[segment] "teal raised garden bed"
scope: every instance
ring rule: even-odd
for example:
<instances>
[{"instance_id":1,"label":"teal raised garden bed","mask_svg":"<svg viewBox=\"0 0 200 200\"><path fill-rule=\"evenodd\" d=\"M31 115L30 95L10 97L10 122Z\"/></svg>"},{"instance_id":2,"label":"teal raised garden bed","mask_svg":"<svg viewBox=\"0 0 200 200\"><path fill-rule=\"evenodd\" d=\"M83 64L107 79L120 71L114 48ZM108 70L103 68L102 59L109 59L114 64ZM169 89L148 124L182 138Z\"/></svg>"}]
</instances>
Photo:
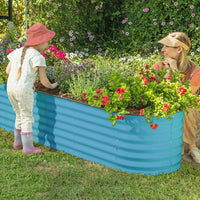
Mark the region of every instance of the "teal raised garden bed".
<instances>
[{"instance_id":1,"label":"teal raised garden bed","mask_svg":"<svg viewBox=\"0 0 200 200\"><path fill-rule=\"evenodd\" d=\"M103 110L83 104L37 92L35 92L35 105L33 110L35 122L33 125L34 137L35 141L64 152L117 169L131 173L142 173L151 175L155 175L163 173L170 173L179 169L181 165L180 163L181 159L182 130L183 122L182 120L184 116L183 111L172 116L172 120L159 119L154 121L160 126L155 130L151 129L143 116L135 116L127 115L125 121L119 121L114 128L107 119L108 115ZM6 84L0 86L0 128L13 132L15 116L7 96L6 89Z\"/></svg>"}]
</instances>

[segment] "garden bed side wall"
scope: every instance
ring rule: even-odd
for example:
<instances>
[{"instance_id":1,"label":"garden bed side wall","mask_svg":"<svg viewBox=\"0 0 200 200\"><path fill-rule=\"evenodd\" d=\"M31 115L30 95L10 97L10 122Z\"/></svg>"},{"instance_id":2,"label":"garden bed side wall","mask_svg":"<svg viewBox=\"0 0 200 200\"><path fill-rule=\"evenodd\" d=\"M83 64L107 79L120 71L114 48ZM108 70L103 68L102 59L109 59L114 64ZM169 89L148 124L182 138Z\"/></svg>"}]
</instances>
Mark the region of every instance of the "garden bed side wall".
<instances>
[{"instance_id":1,"label":"garden bed side wall","mask_svg":"<svg viewBox=\"0 0 200 200\"><path fill-rule=\"evenodd\" d=\"M147 123L145 118L141 116L135 116L127 115L125 121L119 121L115 127L107 120L108 116L103 110L69 100L47 95L39 92L35 92L34 108L33 113L35 121L33 125L34 141L79 157L88 160L96 162L106 166L132 173L156 174L173 172L180 168L182 136L183 116L183 112L174 115L172 120L159 119L154 122L160 124L156 130L151 129ZM13 132L15 116L7 96L6 89L6 84L0 86L0 128Z\"/></svg>"}]
</instances>

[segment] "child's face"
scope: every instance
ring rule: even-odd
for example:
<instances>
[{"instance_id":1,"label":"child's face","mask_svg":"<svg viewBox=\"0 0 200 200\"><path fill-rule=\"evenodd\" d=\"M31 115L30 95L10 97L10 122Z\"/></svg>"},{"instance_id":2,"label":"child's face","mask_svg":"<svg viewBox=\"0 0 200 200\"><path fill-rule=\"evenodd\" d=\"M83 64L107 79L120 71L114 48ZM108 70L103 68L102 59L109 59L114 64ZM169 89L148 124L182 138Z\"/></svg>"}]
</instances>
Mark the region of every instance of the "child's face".
<instances>
[{"instance_id":1,"label":"child's face","mask_svg":"<svg viewBox=\"0 0 200 200\"><path fill-rule=\"evenodd\" d=\"M45 49L49 48L49 42L47 42L49 41L45 42L39 45L39 48L41 52L44 52Z\"/></svg>"}]
</instances>

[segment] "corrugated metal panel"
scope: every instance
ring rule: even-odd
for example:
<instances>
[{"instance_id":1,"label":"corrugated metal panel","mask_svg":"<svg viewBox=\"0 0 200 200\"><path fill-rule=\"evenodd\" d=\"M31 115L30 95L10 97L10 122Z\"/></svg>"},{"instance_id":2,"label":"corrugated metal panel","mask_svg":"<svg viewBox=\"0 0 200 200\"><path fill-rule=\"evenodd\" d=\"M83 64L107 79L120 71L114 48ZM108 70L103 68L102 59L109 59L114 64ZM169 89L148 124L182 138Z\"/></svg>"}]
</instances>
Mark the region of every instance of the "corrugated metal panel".
<instances>
[{"instance_id":1,"label":"corrugated metal panel","mask_svg":"<svg viewBox=\"0 0 200 200\"><path fill-rule=\"evenodd\" d=\"M101 164L132 173L156 174L173 172L180 168L181 154L182 146L181 148L182 140L183 112L174 115L172 120L159 119L154 122L160 124L156 130L151 129L147 123L145 118L140 116L133 116L127 115L125 121L119 121L115 127L107 120L108 116L103 110L68 100L47 95L40 93L35 93L35 100L34 113L35 123L33 124L34 136L34 140L38 142L51 147L88 160L96 162ZM13 130L15 117L7 97L5 89L6 85L0 86L0 127L10 131Z\"/></svg>"}]
</instances>

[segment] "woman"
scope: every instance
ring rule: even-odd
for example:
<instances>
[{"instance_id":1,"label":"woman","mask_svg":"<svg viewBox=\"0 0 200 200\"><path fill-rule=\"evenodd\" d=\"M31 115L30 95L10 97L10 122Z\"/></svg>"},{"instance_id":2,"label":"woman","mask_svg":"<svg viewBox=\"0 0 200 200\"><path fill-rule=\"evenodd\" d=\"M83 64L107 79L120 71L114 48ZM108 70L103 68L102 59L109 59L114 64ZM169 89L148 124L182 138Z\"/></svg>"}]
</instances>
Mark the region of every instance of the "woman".
<instances>
[{"instance_id":1,"label":"woman","mask_svg":"<svg viewBox=\"0 0 200 200\"><path fill-rule=\"evenodd\" d=\"M165 78L171 77L171 73L177 70L178 71L185 75L181 81L185 81L190 80L191 89L193 94L197 94L197 93L200 88L200 68L186 56L190 48L191 44L190 40L187 35L181 32L173 32L158 42L164 45L161 51L164 55L164 60L154 64L153 68L161 70L163 66L167 68L167 72ZM188 109L189 113L185 115L183 121L184 121L183 132L183 141L188 145L189 153L194 161L197 163L200 163L200 150L196 146L195 142L196 138L196 132L198 123L200 123L200 111L192 109Z\"/></svg>"}]
</instances>

